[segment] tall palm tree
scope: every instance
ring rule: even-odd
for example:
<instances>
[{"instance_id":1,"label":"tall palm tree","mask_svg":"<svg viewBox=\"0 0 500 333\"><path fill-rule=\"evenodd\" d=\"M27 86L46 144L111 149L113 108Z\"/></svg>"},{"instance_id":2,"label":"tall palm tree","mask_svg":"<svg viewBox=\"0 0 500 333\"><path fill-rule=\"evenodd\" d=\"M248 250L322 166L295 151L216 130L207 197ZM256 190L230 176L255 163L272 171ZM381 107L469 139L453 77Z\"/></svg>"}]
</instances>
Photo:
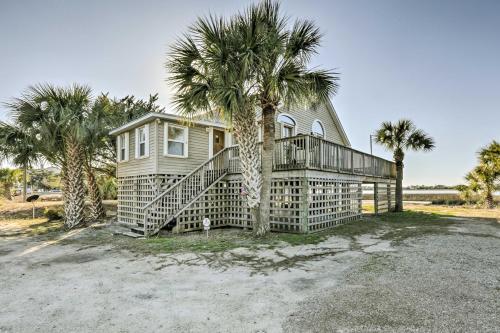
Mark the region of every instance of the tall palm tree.
<instances>
[{"instance_id":1,"label":"tall palm tree","mask_svg":"<svg viewBox=\"0 0 500 333\"><path fill-rule=\"evenodd\" d=\"M247 193L247 201L250 208L254 230L258 230L259 220L259 212L261 177L259 170L258 131L256 124L255 97L249 80L253 69L246 64L246 58L242 51L241 35L238 35L234 21L227 22L221 18L212 17L199 19L190 29L191 34L185 36L173 45L171 53L167 62L167 68L171 74L170 80L177 89L174 102L180 113L191 119L201 116L221 116L232 125L239 145L241 166L244 186Z\"/></svg>"},{"instance_id":2,"label":"tall palm tree","mask_svg":"<svg viewBox=\"0 0 500 333\"><path fill-rule=\"evenodd\" d=\"M403 195L402 186L405 151L408 150L420 151L418 150L429 151L435 147L434 139L426 134L425 132L417 128L411 120L402 119L394 123L388 122L383 122L375 135L375 141L393 152L394 160L396 164L397 173L396 182L396 198L395 211L400 212L403 210Z\"/></svg>"},{"instance_id":3,"label":"tall palm tree","mask_svg":"<svg viewBox=\"0 0 500 333\"><path fill-rule=\"evenodd\" d=\"M39 148L39 141L36 137L34 130L29 128L24 128L17 123L11 124L4 122L0 122L0 155L1 159L8 159L15 165L21 168L23 173L22 177L23 191L23 201L26 201L27 193L27 170L35 163L40 160L41 156Z\"/></svg>"},{"instance_id":4,"label":"tall palm tree","mask_svg":"<svg viewBox=\"0 0 500 333\"><path fill-rule=\"evenodd\" d=\"M475 193L481 194L487 208L492 209L495 205L493 196L493 192L500 181L500 143L494 140L491 144L481 149L478 153L479 164L470 172L465 177L468 184L462 191L469 190Z\"/></svg>"},{"instance_id":5,"label":"tall palm tree","mask_svg":"<svg viewBox=\"0 0 500 333\"><path fill-rule=\"evenodd\" d=\"M83 134L81 125L89 115L91 108L91 91L89 87L76 85L66 88L56 87L49 84L41 84L28 88L20 97L15 99L8 105L12 111L17 123L24 129L33 129L39 141L38 149L49 162L61 166L62 174L65 217L65 225L70 228L84 223L84 207L85 189L83 180L84 148L82 141Z\"/></svg>"},{"instance_id":6,"label":"tall palm tree","mask_svg":"<svg viewBox=\"0 0 500 333\"><path fill-rule=\"evenodd\" d=\"M239 55L249 70L248 85L262 114L263 133L262 166L262 179L260 215L261 224L257 226L256 235L265 235L269 230L270 194L272 178L272 169L275 141L275 123L278 109L282 107L303 106L313 106L327 101L329 97L335 94L338 88L338 74L328 70L312 69L308 66L312 56L317 53L321 40L321 34L318 28L311 20L298 20L290 26L286 17L281 14L279 2L266 0L251 6L245 11L236 16L235 23L240 45Z\"/></svg>"},{"instance_id":7,"label":"tall palm tree","mask_svg":"<svg viewBox=\"0 0 500 333\"><path fill-rule=\"evenodd\" d=\"M109 100L105 95L101 95L94 101L88 114L79 125L80 138L83 146L84 159L83 157L85 176L86 175L88 195L90 203L89 208L89 218L94 221L105 216L105 210L103 205L102 198L96 177L96 164L99 151L106 148L106 141L110 129L106 120L109 115L110 104Z\"/></svg>"}]
</instances>

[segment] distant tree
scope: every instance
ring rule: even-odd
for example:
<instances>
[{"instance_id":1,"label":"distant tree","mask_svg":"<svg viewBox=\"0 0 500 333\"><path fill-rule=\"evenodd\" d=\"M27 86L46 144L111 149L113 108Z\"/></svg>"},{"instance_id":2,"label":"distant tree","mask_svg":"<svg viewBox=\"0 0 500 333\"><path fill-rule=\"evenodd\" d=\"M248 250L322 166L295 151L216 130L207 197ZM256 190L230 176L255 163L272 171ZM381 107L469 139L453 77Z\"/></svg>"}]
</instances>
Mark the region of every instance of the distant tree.
<instances>
[{"instance_id":1,"label":"distant tree","mask_svg":"<svg viewBox=\"0 0 500 333\"><path fill-rule=\"evenodd\" d=\"M117 184L116 179L115 177L111 177L105 174L101 174L97 179L97 181L101 195L104 200L116 200L117 198Z\"/></svg>"},{"instance_id":2,"label":"distant tree","mask_svg":"<svg viewBox=\"0 0 500 333\"><path fill-rule=\"evenodd\" d=\"M474 196L474 193L469 186L465 185L457 185L455 188L459 193L460 198L466 202L467 204L471 204L472 201Z\"/></svg>"},{"instance_id":3,"label":"distant tree","mask_svg":"<svg viewBox=\"0 0 500 333\"><path fill-rule=\"evenodd\" d=\"M0 159L5 159L10 161L18 167L22 168L23 174L22 178L23 190L23 201L26 201L27 191L27 172L28 168L32 167L34 163L38 162L41 158L40 143L33 128L27 128L22 126L18 123L11 124L4 122L0 122Z\"/></svg>"},{"instance_id":4,"label":"distant tree","mask_svg":"<svg viewBox=\"0 0 500 333\"><path fill-rule=\"evenodd\" d=\"M487 146L482 148L478 153L478 165L465 176L467 184L461 187L463 193L466 191L475 193L480 195L487 208L494 208L495 205L493 195L494 190L500 185L500 143L495 140Z\"/></svg>"},{"instance_id":5,"label":"distant tree","mask_svg":"<svg viewBox=\"0 0 500 333\"><path fill-rule=\"evenodd\" d=\"M3 191L3 197L8 200L12 200L12 189L14 185L14 184L18 183L21 177L22 171L18 170L20 169L3 168L1 169L0 170L0 184L2 185Z\"/></svg>"},{"instance_id":6,"label":"distant tree","mask_svg":"<svg viewBox=\"0 0 500 333\"><path fill-rule=\"evenodd\" d=\"M388 122L383 122L376 133L375 141L387 149L392 151L394 160L396 164L397 173L396 182L396 196L395 211L399 212L403 211L403 190L402 186L405 151L409 150L420 151L418 150L429 151L435 147L434 139L426 134L425 132L417 128L411 120L402 119L394 123Z\"/></svg>"}]
</instances>

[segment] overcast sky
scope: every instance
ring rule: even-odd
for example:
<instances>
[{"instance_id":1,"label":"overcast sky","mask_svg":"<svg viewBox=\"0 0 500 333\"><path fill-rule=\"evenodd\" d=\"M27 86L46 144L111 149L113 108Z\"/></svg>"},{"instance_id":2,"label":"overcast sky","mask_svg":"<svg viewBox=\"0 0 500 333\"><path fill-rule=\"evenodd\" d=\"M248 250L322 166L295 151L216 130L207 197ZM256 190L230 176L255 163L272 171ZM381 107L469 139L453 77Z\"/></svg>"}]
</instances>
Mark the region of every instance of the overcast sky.
<instances>
[{"instance_id":1,"label":"overcast sky","mask_svg":"<svg viewBox=\"0 0 500 333\"><path fill-rule=\"evenodd\" d=\"M349 1L282 1L283 11L293 18L312 18L325 34L321 51L313 60L313 65L341 71L341 90L332 100L353 147L369 152L369 135L385 120L393 121L403 117L411 119L436 139L437 149L430 153L407 153L404 184L456 184L475 163L475 152L493 139L500 140L500 1ZM152 93L159 93L161 104L169 108L171 92L165 80L167 74L163 66L169 46L199 15L216 14L231 14L245 7L251 1L193 1L102 1L46 1L0 0L0 102L19 95L28 85L44 81L64 86L74 82L90 84L95 93L108 92L113 96L133 95L143 98ZM374 145L374 153L387 158L392 156L381 147ZM6 110L0 105L1 119L7 119Z\"/></svg>"}]
</instances>

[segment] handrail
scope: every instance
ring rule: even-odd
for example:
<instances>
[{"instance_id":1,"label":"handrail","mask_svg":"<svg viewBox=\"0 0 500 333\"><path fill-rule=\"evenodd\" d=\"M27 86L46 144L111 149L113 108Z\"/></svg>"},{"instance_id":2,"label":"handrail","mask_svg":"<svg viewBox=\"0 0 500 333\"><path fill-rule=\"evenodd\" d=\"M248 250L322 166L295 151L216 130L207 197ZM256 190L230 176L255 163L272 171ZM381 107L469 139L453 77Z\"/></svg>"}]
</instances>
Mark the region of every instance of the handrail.
<instances>
[{"instance_id":1,"label":"handrail","mask_svg":"<svg viewBox=\"0 0 500 333\"><path fill-rule=\"evenodd\" d=\"M315 136L304 134L300 134L295 136L276 140L274 159L274 170L311 169L340 172L361 175L390 178L395 178L395 163L391 161L348 147Z\"/></svg>"},{"instance_id":2,"label":"handrail","mask_svg":"<svg viewBox=\"0 0 500 333\"><path fill-rule=\"evenodd\" d=\"M194 200L205 192L209 188L228 173L230 167L229 158L230 152L236 149L233 147L227 147L218 152L211 158L200 165L180 180L163 192L158 195L150 202L143 207L144 213L143 221L144 235L147 236L157 233L160 229L185 209Z\"/></svg>"},{"instance_id":3,"label":"handrail","mask_svg":"<svg viewBox=\"0 0 500 333\"><path fill-rule=\"evenodd\" d=\"M145 206L144 205L143 209L147 209L157 201L169 191L170 191L179 186L184 182L185 182L187 178L194 174L201 169L207 164L211 162L213 160L219 155L225 153L223 152L232 147L226 147L214 155L196 168L185 176L182 179L175 183L165 191L161 193Z\"/></svg>"}]
</instances>

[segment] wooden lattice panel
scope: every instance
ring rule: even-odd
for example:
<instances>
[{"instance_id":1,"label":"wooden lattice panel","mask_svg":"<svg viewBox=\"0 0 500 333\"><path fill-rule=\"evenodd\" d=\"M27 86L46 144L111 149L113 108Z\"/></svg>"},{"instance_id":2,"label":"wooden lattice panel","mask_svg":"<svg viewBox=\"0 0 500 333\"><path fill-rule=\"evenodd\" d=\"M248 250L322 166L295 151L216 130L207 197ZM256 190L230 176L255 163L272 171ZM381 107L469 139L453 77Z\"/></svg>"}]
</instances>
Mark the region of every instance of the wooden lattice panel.
<instances>
[{"instance_id":1,"label":"wooden lattice panel","mask_svg":"<svg viewBox=\"0 0 500 333\"><path fill-rule=\"evenodd\" d=\"M361 181L354 179L314 178L308 178L308 206L307 223L308 231L316 231L323 230L348 221L361 218Z\"/></svg>"},{"instance_id":2,"label":"wooden lattice panel","mask_svg":"<svg viewBox=\"0 0 500 333\"><path fill-rule=\"evenodd\" d=\"M118 199L117 216L119 222L133 225L139 222L142 222L144 217L142 207L143 207L152 200L162 191L163 191L183 177L183 175L168 175L162 174L160 175L145 175L124 177L120 177L117 179L118 187L118 191L117 195Z\"/></svg>"},{"instance_id":3,"label":"wooden lattice panel","mask_svg":"<svg viewBox=\"0 0 500 333\"><path fill-rule=\"evenodd\" d=\"M377 208L376 212L379 213L385 213L389 211L389 201L388 190L389 184L385 183L376 183L373 185L377 187L377 200L375 200L376 205L377 203Z\"/></svg>"}]
</instances>

